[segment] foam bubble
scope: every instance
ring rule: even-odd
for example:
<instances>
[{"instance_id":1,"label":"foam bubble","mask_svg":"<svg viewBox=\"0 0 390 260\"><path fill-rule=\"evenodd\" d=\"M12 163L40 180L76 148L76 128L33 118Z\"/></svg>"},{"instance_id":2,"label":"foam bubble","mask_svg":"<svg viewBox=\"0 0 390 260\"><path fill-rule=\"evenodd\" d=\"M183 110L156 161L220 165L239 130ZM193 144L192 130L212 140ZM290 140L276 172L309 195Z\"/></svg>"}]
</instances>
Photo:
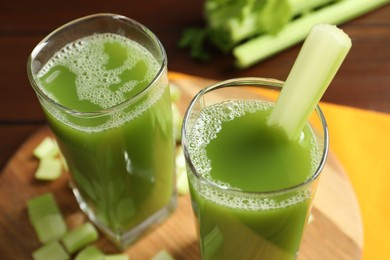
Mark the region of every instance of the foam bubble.
<instances>
[{"instance_id":1,"label":"foam bubble","mask_svg":"<svg viewBox=\"0 0 390 260\"><path fill-rule=\"evenodd\" d=\"M232 195L236 191L231 185L212 178L210 173L212 168L211 163L207 156L206 149L211 140L215 138L222 128L222 123L230 121L249 113L254 113L260 110L268 110L274 105L270 102L257 100L229 100L214 105L202 110L193 124L189 137L189 153L193 164L197 171L204 179L217 185L222 189L217 189L208 185L198 185L198 192L203 198L223 206L253 211L260 210L267 210L280 208L290 206L304 201L310 199L311 195L309 190L304 189L297 193L292 197L276 201L271 199L248 194L244 195ZM317 148L317 144L313 144L313 160L312 165L313 169L318 166L319 154ZM230 191L222 191L224 189L230 189Z\"/></svg>"},{"instance_id":2,"label":"foam bubble","mask_svg":"<svg viewBox=\"0 0 390 260\"><path fill-rule=\"evenodd\" d=\"M218 133L222 128L222 123L230 121L247 113L253 113L259 110L265 110L270 108L272 104L268 102L256 100L251 100L247 101L241 100L228 100L202 110L198 116L192 127L189 140L189 147L194 165L198 170L201 175L205 178L209 177L210 169L210 162L206 155L206 147L212 139L216 138Z\"/></svg>"},{"instance_id":3,"label":"foam bubble","mask_svg":"<svg viewBox=\"0 0 390 260\"><path fill-rule=\"evenodd\" d=\"M275 198L269 197L264 197L254 194L234 194L235 191L221 191L209 186L205 185L200 185L197 193L205 199L210 201L218 205L226 207L233 208L250 211L262 211L278 209L292 206L305 201L311 199L310 189L304 189L297 192L294 196L282 199L282 198L275 196Z\"/></svg>"},{"instance_id":4,"label":"foam bubble","mask_svg":"<svg viewBox=\"0 0 390 260\"><path fill-rule=\"evenodd\" d=\"M55 66L64 66L76 76L75 84L77 92L77 96L79 100L87 100L103 109L108 109L124 102L128 99L126 95L133 91L136 85L142 83L151 82L158 72L160 65L150 52L138 43L119 35L106 33L108 34L97 34L80 39L67 45L54 55L39 72L37 76L41 78ZM109 57L104 48L109 43L116 43L126 47L127 57L119 66L108 69L106 67ZM119 116L125 120L132 120L156 102L161 96L168 82L165 82L154 89L152 95L143 103L125 115ZM131 80L127 82L122 82L121 75L135 67L139 61L147 61L147 70L143 78L139 80ZM111 120L98 129L78 126L66 120L66 117L58 115L62 112L49 109L55 116L66 124L83 131L92 132L100 131L112 127L117 127L125 122L113 122L116 120ZM42 88L46 95L58 102L54 96L44 88ZM116 84L122 84L114 90L109 88Z\"/></svg>"}]
</instances>

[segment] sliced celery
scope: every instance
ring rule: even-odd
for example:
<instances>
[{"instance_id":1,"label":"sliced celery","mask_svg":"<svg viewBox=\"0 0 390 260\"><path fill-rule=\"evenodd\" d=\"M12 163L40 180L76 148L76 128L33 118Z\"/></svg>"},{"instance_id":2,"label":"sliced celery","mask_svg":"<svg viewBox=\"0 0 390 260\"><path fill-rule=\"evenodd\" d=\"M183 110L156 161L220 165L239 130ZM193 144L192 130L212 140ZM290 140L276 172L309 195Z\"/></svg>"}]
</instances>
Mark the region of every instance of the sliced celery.
<instances>
[{"instance_id":1,"label":"sliced celery","mask_svg":"<svg viewBox=\"0 0 390 260\"><path fill-rule=\"evenodd\" d=\"M30 221L35 231L40 242L44 243L56 240L60 238L67 232L67 228L65 222L61 213L55 201L54 197L51 193L47 193L31 199L27 203L27 208Z\"/></svg>"},{"instance_id":2,"label":"sliced celery","mask_svg":"<svg viewBox=\"0 0 390 260\"><path fill-rule=\"evenodd\" d=\"M310 224L315 221L313 220L315 219L313 215L314 214L310 214L308 218L308 219L307 223Z\"/></svg>"},{"instance_id":3,"label":"sliced celery","mask_svg":"<svg viewBox=\"0 0 390 260\"><path fill-rule=\"evenodd\" d=\"M174 137L176 142L180 142L181 140L181 130L183 118L180 111L175 103L171 103L172 111L172 115L173 127Z\"/></svg>"},{"instance_id":4,"label":"sliced celery","mask_svg":"<svg viewBox=\"0 0 390 260\"><path fill-rule=\"evenodd\" d=\"M289 74L282 90L268 119L268 124L278 126L284 129L289 139L292 140L298 138L303 127L328 86L333 79L349 51L352 45L351 40L344 32L333 25L325 24L314 25L306 40Z\"/></svg>"},{"instance_id":5,"label":"sliced celery","mask_svg":"<svg viewBox=\"0 0 390 260\"><path fill-rule=\"evenodd\" d=\"M189 193L189 188L188 181L186 173L184 173L177 176L177 191L179 195L185 195Z\"/></svg>"},{"instance_id":6,"label":"sliced celery","mask_svg":"<svg viewBox=\"0 0 390 260\"><path fill-rule=\"evenodd\" d=\"M102 251L95 246L93 245L89 246L88 246L83 249L76 255L75 260L104 260L105 255L104 254Z\"/></svg>"},{"instance_id":7,"label":"sliced celery","mask_svg":"<svg viewBox=\"0 0 390 260\"><path fill-rule=\"evenodd\" d=\"M41 180L54 180L61 176L62 168L62 163L60 159L58 158L45 158L41 159L37 170L35 173L35 178Z\"/></svg>"},{"instance_id":8,"label":"sliced celery","mask_svg":"<svg viewBox=\"0 0 390 260\"><path fill-rule=\"evenodd\" d=\"M186 170L185 159L183 150L182 146L179 146L176 150L176 182L177 190L179 195L185 195L189 193L189 188Z\"/></svg>"},{"instance_id":9,"label":"sliced celery","mask_svg":"<svg viewBox=\"0 0 390 260\"><path fill-rule=\"evenodd\" d=\"M119 254L105 254L98 248L94 245L89 245L91 246L88 246L83 249L76 255L75 260L129 260L129 256L128 255L123 253L123 254L117 253Z\"/></svg>"},{"instance_id":10,"label":"sliced celery","mask_svg":"<svg viewBox=\"0 0 390 260\"><path fill-rule=\"evenodd\" d=\"M174 84L170 83L170 92L171 100L172 102L176 102L180 99L181 95L181 91L180 91L179 87Z\"/></svg>"},{"instance_id":11,"label":"sliced celery","mask_svg":"<svg viewBox=\"0 0 390 260\"><path fill-rule=\"evenodd\" d=\"M63 236L61 240L62 243L68 252L72 254L73 253L79 250L97 240L98 236L98 233L96 229L91 223L87 222L76 228L72 230Z\"/></svg>"},{"instance_id":12,"label":"sliced celery","mask_svg":"<svg viewBox=\"0 0 390 260\"><path fill-rule=\"evenodd\" d=\"M53 259L58 260L66 260L70 259L69 255L66 252L62 246L56 241L52 241L44 245L32 253L32 256L34 260L49 260Z\"/></svg>"},{"instance_id":13,"label":"sliced celery","mask_svg":"<svg viewBox=\"0 0 390 260\"><path fill-rule=\"evenodd\" d=\"M62 216L55 214L53 215L48 215L35 220L33 224L36 231L36 233L42 243L44 243L48 241L52 241L58 239L63 235L66 233L66 227L63 220Z\"/></svg>"},{"instance_id":14,"label":"sliced celery","mask_svg":"<svg viewBox=\"0 0 390 260\"><path fill-rule=\"evenodd\" d=\"M174 260L174 259L166 250L162 250L160 251L155 255L150 259L152 260Z\"/></svg>"},{"instance_id":15,"label":"sliced celery","mask_svg":"<svg viewBox=\"0 0 390 260\"><path fill-rule=\"evenodd\" d=\"M58 146L56 142L53 138L49 137L46 137L33 151L33 155L39 159L48 158L52 158L57 156L59 152L59 150Z\"/></svg>"},{"instance_id":16,"label":"sliced celery","mask_svg":"<svg viewBox=\"0 0 390 260\"><path fill-rule=\"evenodd\" d=\"M111 255L106 255L104 256L104 260L128 260L130 259L128 255L126 254L109 254Z\"/></svg>"}]
</instances>

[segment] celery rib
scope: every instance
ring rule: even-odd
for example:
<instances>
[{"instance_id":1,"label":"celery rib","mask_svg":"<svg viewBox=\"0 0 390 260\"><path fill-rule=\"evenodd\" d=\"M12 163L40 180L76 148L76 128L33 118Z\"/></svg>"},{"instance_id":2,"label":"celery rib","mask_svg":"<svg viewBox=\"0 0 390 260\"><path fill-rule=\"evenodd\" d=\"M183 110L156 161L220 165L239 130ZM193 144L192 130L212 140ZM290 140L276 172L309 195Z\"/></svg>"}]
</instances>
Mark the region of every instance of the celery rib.
<instances>
[{"instance_id":1,"label":"celery rib","mask_svg":"<svg viewBox=\"0 0 390 260\"><path fill-rule=\"evenodd\" d=\"M297 139L300 135L301 131L315 107L337 72L349 51L352 45L351 40L348 35L334 25L324 24L315 25L306 39L300 52L288 76L283 88L267 121L268 125L274 125L280 127L285 130L287 136L290 140Z\"/></svg>"},{"instance_id":2,"label":"celery rib","mask_svg":"<svg viewBox=\"0 0 390 260\"><path fill-rule=\"evenodd\" d=\"M235 58L235 65L240 68L246 68L303 40L308 34L313 25L320 23L328 23L337 25L352 19L390 2L389 0L341 0L329 5L309 14L303 16L287 24L278 34L273 36L268 34L264 34L238 46L233 49L233 54Z\"/></svg>"}]
</instances>

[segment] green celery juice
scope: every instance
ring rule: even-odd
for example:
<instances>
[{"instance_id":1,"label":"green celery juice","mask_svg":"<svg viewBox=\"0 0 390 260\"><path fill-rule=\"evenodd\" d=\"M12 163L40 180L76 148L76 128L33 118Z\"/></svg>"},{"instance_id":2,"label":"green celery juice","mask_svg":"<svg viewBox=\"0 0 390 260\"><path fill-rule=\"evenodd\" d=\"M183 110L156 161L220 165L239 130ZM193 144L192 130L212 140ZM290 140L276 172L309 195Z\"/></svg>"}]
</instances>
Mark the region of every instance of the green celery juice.
<instances>
[{"instance_id":1,"label":"green celery juice","mask_svg":"<svg viewBox=\"0 0 390 260\"><path fill-rule=\"evenodd\" d=\"M44 101L44 110L47 115L50 125L58 140L62 152L68 164L73 180L83 201L97 223L118 234L122 233L138 225L167 205L171 200L174 189L174 145L169 91L167 73L163 73L153 88L145 89L153 80L161 66L149 51L136 42L115 34L96 34L81 39L66 46L54 55L41 70L38 75L41 89L50 98L68 109L90 114L86 116L80 116L73 112L63 112ZM106 111L101 113L95 111Z\"/></svg>"},{"instance_id":2,"label":"green celery juice","mask_svg":"<svg viewBox=\"0 0 390 260\"><path fill-rule=\"evenodd\" d=\"M307 220L311 199L311 192L307 190L272 197L266 193L287 188L304 182L313 175L319 159L319 154L314 134L309 126L305 126L299 141L288 141L281 129L269 127L265 121L272 108L272 103L253 100L247 101L237 100L219 103L203 109L191 129L188 146L191 160L200 177L189 175L191 193L199 234L202 259L295 259L298 251L304 225ZM214 185L201 184L199 182L210 182Z\"/></svg>"}]
</instances>

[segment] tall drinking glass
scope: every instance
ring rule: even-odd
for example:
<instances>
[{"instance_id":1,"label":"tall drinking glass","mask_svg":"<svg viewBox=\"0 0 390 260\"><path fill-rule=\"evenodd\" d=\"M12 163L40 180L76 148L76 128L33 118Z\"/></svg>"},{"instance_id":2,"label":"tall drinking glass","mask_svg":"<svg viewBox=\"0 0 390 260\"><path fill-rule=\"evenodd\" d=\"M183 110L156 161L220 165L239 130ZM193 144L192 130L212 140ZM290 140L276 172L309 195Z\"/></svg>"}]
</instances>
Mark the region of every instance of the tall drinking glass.
<instances>
[{"instance_id":1,"label":"tall drinking glass","mask_svg":"<svg viewBox=\"0 0 390 260\"><path fill-rule=\"evenodd\" d=\"M298 139L293 141L289 141L281 128L267 125L267 118L283 85L282 81L259 78L240 78L221 82L202 90L194 97L187 110L184 119L182 141L187 167L192 202L202 259L296 259L299 249L304 228L307 222L317 184L327 156L328 146L328 134L325 120L318 106Z\"/></svg>"},{"instance_id":2,"label":"tall drinking glass","mask_svg":"<svg viewBox=\"0 0 390 260\"><path fill-rule=\"evenodd\" d=\"M152 226L164 220L176 208L176 200L174 180L174 144L166 54L160 42L152 32L134 20L116 14L96 14L73 21L52 32L35 47L28 60L28 75L32 86L36 93L50 126L56 137L61 151L69 167L73 191L80 207L99 228L121 248L126 247Z\"/></svg>"}]
</instances>

